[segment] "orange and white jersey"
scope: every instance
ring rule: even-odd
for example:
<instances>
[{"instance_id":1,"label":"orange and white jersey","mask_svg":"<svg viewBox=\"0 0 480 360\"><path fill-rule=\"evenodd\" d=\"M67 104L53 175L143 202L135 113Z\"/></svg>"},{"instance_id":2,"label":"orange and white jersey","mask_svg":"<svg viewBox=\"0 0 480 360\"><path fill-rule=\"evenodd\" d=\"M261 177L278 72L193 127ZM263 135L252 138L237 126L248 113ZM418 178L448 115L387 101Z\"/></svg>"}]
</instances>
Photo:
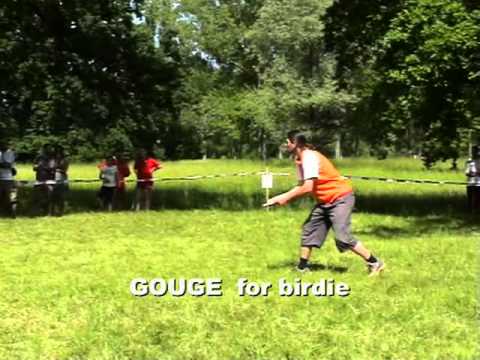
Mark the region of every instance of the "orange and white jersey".
<instances>
[{"instance_id":1,"label":"orange and white jersey","mask_svg":"<svg viewBox=\"0 0 480 360\"><path fill-rule=\"evenodd\" d=\"M300 161L296 161L298 178L300 182L310 179L314 179L314 184L312 194L319 203L327 204L335 202L338 199L345 195L353 192L353 189L349 180L343 178L341 175L331 162L327 158L317 151L307 149L302 152Z\"/></svg>"}]
</instances>

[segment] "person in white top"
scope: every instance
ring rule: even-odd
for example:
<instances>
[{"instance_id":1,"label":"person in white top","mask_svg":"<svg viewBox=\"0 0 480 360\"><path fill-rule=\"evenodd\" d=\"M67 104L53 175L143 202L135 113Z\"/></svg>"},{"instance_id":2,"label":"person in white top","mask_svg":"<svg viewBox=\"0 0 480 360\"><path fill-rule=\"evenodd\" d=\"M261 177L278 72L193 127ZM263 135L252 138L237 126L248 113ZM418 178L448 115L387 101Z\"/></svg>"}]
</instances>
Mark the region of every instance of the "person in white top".
<instances>
[{"instance_id":1,"label":"person in white top","mask_svg":"<svg viewBox=\"0 0 480 360\"><path fill-rule=\"evenodd\" d=\"M109 211L112 211L115 194L119 179L118 173L118 169L115 162L115 158L112 156L107 156L105 165L100 168L100 176L99 176L102 181L102 186L98 194L99 199L103 208Z\"/></svg>"},{"instance_id":2,"label":"person in white top","mask_svg":"<svg viewBox=\"0 0 480 360\"><path fill-rule=\"evenodd\" d=\"M7 209L10 216L14 218L16 217L17 198L17 192L15 178L16 173L15 162L15 154L13 150L9 149L7 142L1 142L0 145L0 203L2 207Z\"/></svg>"},{"instance_id":3,"label":"person in white top","mask_svg":"<svg viewBox=\"0 0 480 360\"><path fill-rule=\"evenodd\" d=\"M479 212L480 208L480 146L472 146L471 160L467 161L465 174L466 174L468 180L467 183L467 192L468 208L470 212L474 213Z\"/></svg>"}]
</instances>

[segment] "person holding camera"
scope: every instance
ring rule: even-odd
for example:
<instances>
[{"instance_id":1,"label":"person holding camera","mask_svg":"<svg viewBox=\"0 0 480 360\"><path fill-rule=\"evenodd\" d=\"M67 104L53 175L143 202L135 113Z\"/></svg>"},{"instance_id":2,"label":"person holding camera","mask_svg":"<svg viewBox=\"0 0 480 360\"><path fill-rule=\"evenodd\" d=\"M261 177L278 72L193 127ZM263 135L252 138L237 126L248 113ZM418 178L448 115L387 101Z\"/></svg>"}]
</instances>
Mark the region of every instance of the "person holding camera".
<instances>
[{"instance_id":1,"label":"person holding camera","mask_svg":"<svg viewBox=\"0 0 480 360\"><path fill-rule=\"evenodd\" d=\"M6 142L1 142L0 145L0 203L2 208L6 207L12 219L16 217L17 198L17 191L15 177L17 172L15 166L15 154L13 150L9 148Z\"/></svg>"},{"instance_id":2,"label":"person holding camera","mask_svg":"<svg viewBox=\"0 0 480 360\"><path fill-rule=\"evenodd\" d=\"M466 174L468 180L467 183L467 199L468 209L471 213L475 213L479 212L480 208L480 146L477 145L472 147L471 158L467 162L465 174Z\"/></svg>"}]
</instances>

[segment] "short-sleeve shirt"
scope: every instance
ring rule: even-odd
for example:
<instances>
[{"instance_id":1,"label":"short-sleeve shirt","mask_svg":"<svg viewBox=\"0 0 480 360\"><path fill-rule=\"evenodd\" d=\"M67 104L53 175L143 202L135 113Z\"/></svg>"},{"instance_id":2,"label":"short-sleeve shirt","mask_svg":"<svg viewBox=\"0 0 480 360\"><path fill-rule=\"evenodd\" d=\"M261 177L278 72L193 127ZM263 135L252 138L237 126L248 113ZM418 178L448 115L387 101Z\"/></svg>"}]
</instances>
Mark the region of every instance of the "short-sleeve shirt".
<instances>
[{"instance_id":1,"label":"short-sleeve shirt","mask_svg":"<svg viewBox=\"0 0 480 360\"><path fill-rule=\"evenodd\" d=\"M125 187L125 178L129 176L130 175L130 171L129 167L128 162L124 161L118 161L117 159L118 174L119 178L118 187L120 189L124 189Z\"/></svg>"},{"instance_id":2,"label":"short-sleeve shirt","mask_svg":"<svg viewBox=\"0 0 480 360\"><path fill-rule=\"evenodd\" d=\"M342 197L353 192L352 186L349 181L342 177L338 171L330 161L318 151L307 149L302 152L301 158L296 161L298 177L301 182L312 178L314 182L312 192L313 197L321 204L330 204Z\"/></svg>"},{"instance_id":3,"label":"short-sleeve shirt","mask_svg":"<svg viewBox=\"0 0 480 360\"><path fill-rule=\"evenodd\" d=\"M118 169L116 165L111 165L113 166L104 166L101 170L101 175L103 183L102 186L107 187L117 187L118 171Z\"/></svg>"},{"instance_id":4,"label":"short-sleeve shirt","mask_svg":"<svg viewBox=\"0 0 480 360\"><path fill-rule=\"evenodd\" d=\"M5 180L13 180L14 178L12 171L12 168L15 167L15 153L11 150L7 150L3 152L0 151L0 162L10 164L10 168L0 168L0 179Z\"/></svg>"},{"instance_id":5,"label":"short-sleeve shirt","mask_svg":"<svg viewBox=\"0 0 480 360\"><path fill-rule=\"evenodd\" d=\"M134 167L137 173L137 178L145 180L146 179L152 179L153 175L153 172L159 168L160 168L160 162L153 158L147 158L143 160L137 160L135 163Z\"/></svg>"},{"instance_id":6,"label":"short-sleeve shirt","mask_svg":"<svg viewBox=\"0 0 480 360\"><path fill-rule=\"evenodd\" d=\"M465 172L468 178L468 186L480 186L480 159L475 159L477 160L471 160L467 162L467 167Z\"/></svg>"},{"instance_id":7,"label":"short-sleeve shirt","mask_svg":"<svg viewBox=\"0 0 480 360\"><path fill-rule=\"evenodd\" d=\"M50 158L45 155L39 155L35 161L36 167L36 180L40 182L55 180L55 172L56 162L54 158Z\"/></svg>"},{"instance_id":8,"label":"short-sleeve shirt","mask_svg":"<svg viewBox=\"0 0 480 360\"><path fill-rule=\"evenodd\" d=\"M55 181L66 181L68 178L67 172L68 166L68 161L64 158L57 158L56 160L55 177Z\"/></svg>"},{"instance_id":9,"label":"short-sleeve shirt","mask_svg":"<svg viewBox=\"0 0 480 360\"><path fill-rule=\"evenodd\" d=\"M302 161L297 163L297 176L299 181L302 182L305 180L318 178L320 170L320 164L318 159L313 151L306 151L302 159Z\"/></svg>"}]
</instances>

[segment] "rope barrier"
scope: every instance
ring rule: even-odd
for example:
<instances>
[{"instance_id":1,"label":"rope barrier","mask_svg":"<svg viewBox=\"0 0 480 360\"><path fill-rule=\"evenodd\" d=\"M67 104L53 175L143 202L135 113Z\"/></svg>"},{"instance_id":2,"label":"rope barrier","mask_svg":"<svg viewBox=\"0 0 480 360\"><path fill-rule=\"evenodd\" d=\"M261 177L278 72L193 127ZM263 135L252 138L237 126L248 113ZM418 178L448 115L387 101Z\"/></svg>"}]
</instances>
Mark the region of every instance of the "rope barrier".
<instances>
[{"instance_id":1,"label":"rope barrier","mask_svg":"<svg viewBox=\"0 0 480 360\"><path fill-rule=\"evenodd\" d=\"M265 172L237 172L239 173L225 174L201 175L196 175L180 177L167 177L147 179L124 179L124 182L128 183L137 182L157 182L180 181L188 181L205 179L209 179L229 177L235 177L256 176L265 174ZM59 180L34 181L24 180L6 180L0 179L0 181L7 181L9 182L14 181L17 185L26 186L51 185L55 185L75 183L95 183L103 181L98 178L91 178L89 179L81 179ZM270 173L274 176L290 176L290 173Z\"/></svg>"},{"instance_id":2,"label":"rope barrier","mask_svg":"<svg viewBox=\"0 0 480 360\"><path fill-rule=\"evenodd\" d=\"M461 185L466 186L467 182L454 181L444 180L440 180L418 179L404 179L392 178L380 177L362 176L346 175L342 177L349 179L368 180L380 181L392 183L396 183L411 184L411 183L418 184L423 184L444 185Z\"/></svg>"},{"instance_id":3,"label":"rope barrier","mask_svg":"<svg viewBox=\"0 0 480 360\"><path fill-rule=\"evenodd\" d=\"M202 175L197 175L178 177L167 177L147 179L124 179L124 182L128 183L137 182L161 182L184 181L193 181L198 180L231 177L238 177L257 176L266 174L266 172L236 172L238 173L224 174ZM469 184L467 182L444 180L418 179L393 178L383 177L348 175L344 175L343 178L348 179L352 179L374 181L378 181L390 183L415 184L446 185L460 185L465 186ZM4 180L0 179L0 181L14 181L17 185L26 186L51 185L75 183L94 183L101 182L101 179L95 178L97 179L75 179L59 181L52 180L42 181L14 180ZM271 175L276 176L290 176L293 174L287 173L276 173L272 172Z\"/></svg>"}]
</instances>

